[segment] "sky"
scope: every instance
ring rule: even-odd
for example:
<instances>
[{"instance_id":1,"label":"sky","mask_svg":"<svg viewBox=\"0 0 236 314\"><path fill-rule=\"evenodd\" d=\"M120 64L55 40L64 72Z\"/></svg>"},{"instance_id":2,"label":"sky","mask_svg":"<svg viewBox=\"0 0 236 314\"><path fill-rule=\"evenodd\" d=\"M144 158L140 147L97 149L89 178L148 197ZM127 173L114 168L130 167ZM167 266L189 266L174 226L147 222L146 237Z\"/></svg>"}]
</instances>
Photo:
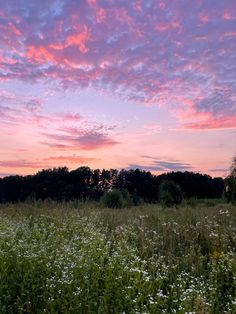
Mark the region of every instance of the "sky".
<instances>
[{"instance_id":1,"label":"sky","mask_svg":"<svg viewBox=\"0 0 236 314\"><path fill-rule=\"evenodd\" d=\"M138 168L158 173L173 171L190 171L206 173L212 176L226 176L236 149L236 0L129 0L7 0L0 3L0 177L15 174L25 175L35 173L44 168L67 166L70 170L87 165L93 168L112 168L123 169Z\"/></svg>"}]
</instances>

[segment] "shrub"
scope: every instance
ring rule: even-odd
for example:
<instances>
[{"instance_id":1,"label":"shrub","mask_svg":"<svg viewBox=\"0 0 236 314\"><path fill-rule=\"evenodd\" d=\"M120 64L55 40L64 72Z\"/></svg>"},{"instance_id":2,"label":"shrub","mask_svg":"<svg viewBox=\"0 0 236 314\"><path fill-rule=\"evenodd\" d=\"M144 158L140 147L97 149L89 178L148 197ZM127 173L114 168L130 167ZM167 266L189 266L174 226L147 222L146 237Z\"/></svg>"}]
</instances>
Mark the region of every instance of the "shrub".
<instances>
[{"instance_id":1,"label":"shrub","mask_svg":"<svg viewBox=\"0 0 236 314\"><path fill-rule=\"evenodd\" d=\"M121 189L120 191L122 195L123 199L123 207L129 207L133 205L133 204L129 191L126 189Z\"/></svg>"},{"instance_id":2,"label":"shrub","mask_svg":"<svg viewBox=\"0 0 236 314\"><path fill-rule=\"evenodd\" d=\"M119 190L115 189L114 190L106 192L104 194L102 197L101 201L104 206L110 208L120 208L124 206L124 199L121 192Z\"/></svg>"},{"instance_id":3,"label":"shrub","mask_svg":"<svg viewBox=\"0 0 236 314\"><path fill-rule=\"evenodd\" d=\"M159 201L165 205L165 206L169 206L176 205L180 204L182 200L182 194L181 189L179 185L170 180L164 180L160 183L159 190Z\"/></svg>"}]
</instances>

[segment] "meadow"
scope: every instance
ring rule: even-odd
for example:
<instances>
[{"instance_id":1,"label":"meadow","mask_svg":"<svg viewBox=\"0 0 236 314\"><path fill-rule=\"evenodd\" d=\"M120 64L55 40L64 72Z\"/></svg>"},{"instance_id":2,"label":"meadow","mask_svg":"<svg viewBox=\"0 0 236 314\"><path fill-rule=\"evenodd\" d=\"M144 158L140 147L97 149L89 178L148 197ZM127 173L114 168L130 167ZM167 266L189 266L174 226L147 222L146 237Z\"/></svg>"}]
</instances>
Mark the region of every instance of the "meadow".
<instances>
[{"instance_id":1,"label":"meadow","mask_svg":"<svg viewBox=\"0 0 236 314\"><path fill-rule=\"evenodd\" d=\"M236 239L236 206L219 202L209 201L183 203L180 207L166 208L159 205L151 205L145 204L131 208L117 209L102 208L96 203L85 203L77 202L57 203L47 201L0 205L0 313L123 313L156 313L236 313L236 261L235 257Z\"/></svg>"}]
</instances>

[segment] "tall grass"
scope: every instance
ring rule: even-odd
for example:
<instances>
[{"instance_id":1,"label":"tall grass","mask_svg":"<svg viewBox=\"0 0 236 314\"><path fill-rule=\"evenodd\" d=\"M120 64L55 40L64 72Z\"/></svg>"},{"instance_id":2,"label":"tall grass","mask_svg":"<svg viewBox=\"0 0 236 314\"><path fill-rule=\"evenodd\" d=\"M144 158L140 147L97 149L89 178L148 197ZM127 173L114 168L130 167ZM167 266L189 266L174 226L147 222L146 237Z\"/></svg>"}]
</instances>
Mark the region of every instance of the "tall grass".
<instances>
[{"instance_id":1,"label":"tall grass","mask_svg":"<svg viewBox=\"0 0 236 314\"><path fill-rule=\"evenodd\" d=\"M109 209L97 208L95 203L91 204L75 202L60 204L50 202L21 204L0 206L0 313L156 313L236 313L235 287L236 283L236 262L235 258L236 236L236 207L222 204L207 207L203 202L193 208L187 204L179 208L162 208L157 205L147 205L126 209Z\"/></svg>"}]
</instances>

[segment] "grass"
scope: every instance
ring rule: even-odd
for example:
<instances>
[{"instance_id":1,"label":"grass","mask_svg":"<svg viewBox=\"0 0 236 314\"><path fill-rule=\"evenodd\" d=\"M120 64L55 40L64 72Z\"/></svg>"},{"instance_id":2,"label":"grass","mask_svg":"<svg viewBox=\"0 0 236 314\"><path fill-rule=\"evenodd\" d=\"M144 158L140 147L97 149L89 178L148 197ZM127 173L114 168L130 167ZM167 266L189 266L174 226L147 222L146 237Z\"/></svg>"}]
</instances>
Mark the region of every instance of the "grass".
<instances>
[{"instance_id":1,"label":"grass","mask_svg":"<svg viewBox=\"0 0 236 314\"><path fill-rule=\"evenodd\" d=\"M50 202L31 202L12 205L0 205L0 313L144 313L236 313L236 261L235 257L236 237L236 208L230 205L215 202L209 204L200 202L193 207L187 203L178 208L163 208L157 205L144 205L127 209L115 209L97 208L97 203L87 203L73 202L62 204Z\"/></svg>"}]
</instances>

